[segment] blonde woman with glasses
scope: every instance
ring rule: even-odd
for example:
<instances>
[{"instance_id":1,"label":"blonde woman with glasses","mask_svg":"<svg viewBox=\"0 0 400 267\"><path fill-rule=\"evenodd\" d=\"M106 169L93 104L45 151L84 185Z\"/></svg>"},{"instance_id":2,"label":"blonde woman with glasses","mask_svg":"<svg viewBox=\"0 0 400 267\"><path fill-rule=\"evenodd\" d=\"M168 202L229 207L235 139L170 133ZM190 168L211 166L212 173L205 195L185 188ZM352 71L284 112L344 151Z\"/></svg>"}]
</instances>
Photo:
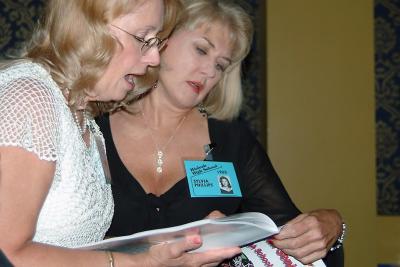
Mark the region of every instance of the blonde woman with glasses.
<instances>
[{"instance_id":1,"label":"blonde woman with glasses","mask_svg":"<svg viewBox=\"0 0 400 267\"><path fill-rule=\"evenodd\" d=\"M15 266L33 267L60 266L190 266L215 265L223 259L237 254L241 249L236 248L200 253L185 253L201 245L201 238L195 234L178 243L153 246L147 253L132 255L108 252L79 250L74 248L93 242L102 240L110 225L114 210L109 174L107 168L103 137L93 117L104 105L99 104L120 100L137 87L138 78L145 74L148 68L160 64L159 51L166 42L159 35L173 23L180 6L178 0L50 0L40 29L36 33L21 59L1 64L0 76L0 248Z\"/></svg>"}]
</instances>

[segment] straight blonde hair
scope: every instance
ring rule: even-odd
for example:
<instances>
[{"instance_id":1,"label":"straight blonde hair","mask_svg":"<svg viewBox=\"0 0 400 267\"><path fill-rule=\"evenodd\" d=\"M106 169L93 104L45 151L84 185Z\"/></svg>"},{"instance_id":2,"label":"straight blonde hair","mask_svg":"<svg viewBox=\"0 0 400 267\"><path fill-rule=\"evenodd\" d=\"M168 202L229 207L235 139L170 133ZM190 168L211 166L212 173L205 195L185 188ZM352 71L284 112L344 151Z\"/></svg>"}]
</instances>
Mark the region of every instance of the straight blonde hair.
<instances>
[{"instance_id":1,"label":"straight blonde hair","mask_svg":"<svg viewBox=\"0 0 400 267\"><path fill-rule=\"evenodd\" d=\"M243 8L236 4L231 0L183 0L184 10L179 23L176 27L176 31L183 29L193 30L205 25L211 27L214 23L219 23L228 29L230 33L230 41L232 45L233 56L231 66L225 70L220 81L210 92L203 103L204 106L211 117L222 120L230 120L238 116L241 106L243 97L241 83L241 62L249 53L253 36L253 24L250 16Z\"/></svg>"},{"instance_id":2,"label":"straight blonde hair","mask_svg":"<svg viewBox=\"0 0 400 267\"><path fill-rule=\"evenodd\" d=\"M181 0L183 5L183 9L176 18L176 25L173 32L181 30L193 30L205 25L209 27L216 23L219 23L228 29L230 40L234 53L232 63L224 72L219 83L214 87L206 98L203 103L210 117L222 120L231 120L239 115L243 97L241 82L241 66L242 60L246 57L250 50L253 36L253 24L250 16L243 8L236 4L231 0ZM138 85L134 92L130 93L126 99L114 106L114 110L122 109L128 112L137 112L130 106L136 99L145 95L157 81L159 66L151 69L142 79L142 83Z\"/></svg>"},{"instance_id":3,"label":"straight blonde hair","mask_svg":"<svg viewBox=\"0 0 400 267\"><path fill-rule=\"evenodd\" d=\"M146 75L136 78L135 90L130 91L124 99L120 101L112 103L108 103L106 111L112 112L120 110L124 110L128 112L133 112L131 109L131 105L134 101L143 96L148 92L156 82L158 78L158 66L155 67L149 66ZM180 19L183 6L181 0L164 0L165 5L165 12L164 16L163 29L158 35L159 38L164 39L169 37L171 33L174 29L177 23Z\"/></svg>"}]
</instances>

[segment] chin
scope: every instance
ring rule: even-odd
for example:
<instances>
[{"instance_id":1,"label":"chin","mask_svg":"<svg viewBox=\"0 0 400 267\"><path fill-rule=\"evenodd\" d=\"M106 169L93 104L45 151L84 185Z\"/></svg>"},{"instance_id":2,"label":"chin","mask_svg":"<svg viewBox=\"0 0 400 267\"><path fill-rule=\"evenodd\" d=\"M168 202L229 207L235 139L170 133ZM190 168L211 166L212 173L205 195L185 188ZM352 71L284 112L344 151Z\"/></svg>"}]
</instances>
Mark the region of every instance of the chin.
<instances>
[{"instance_id":1,"label":"chin","mask_svg":"<svg viewBox=\"0 0 400 267\"><path fill-rule=\"evenodd\" d=\"M122 101L125 97L125 95L121 97L116 97L111 100L111 101L116 102Z\"/></svg>"},{"instance_id":2,"label":"chin","mask_svg":"<svg viewBox=\"0 0 400 267\"><path fill-rule=\"evenodd\" d=\"M129 91L128 90L124 90L122 91L117 94L116 94L112 97L112 101L120 101L124 99L127 95Z\"/></svg>"}]
</instances>

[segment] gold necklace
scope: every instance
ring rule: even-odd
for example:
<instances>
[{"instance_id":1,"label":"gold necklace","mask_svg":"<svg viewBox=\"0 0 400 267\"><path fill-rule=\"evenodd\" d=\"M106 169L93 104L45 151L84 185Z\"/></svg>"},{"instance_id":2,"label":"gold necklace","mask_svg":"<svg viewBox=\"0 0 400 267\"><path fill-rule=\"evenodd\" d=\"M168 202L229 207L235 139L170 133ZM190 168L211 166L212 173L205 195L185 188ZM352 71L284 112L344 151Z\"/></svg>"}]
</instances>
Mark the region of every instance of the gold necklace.
<instances>
[{"instance_id":1,"label":"gold necklace","mask_svg":"<svg viewBox=\"0 0 400 267\"><path fill-rule=\"evenodd\" d=\"M140 101L139 103L144 123L147 129L149 130L150 136L154 145L156 149L156 172L160 175L163 171L164 158L166 149L171 142L182 125L186 118L186 115L182 118L173 132L166 143L161 147L159 145L155 140L154 136L153 135L152 129L150 128L145 116L143 109L142 102Z\"/></svg>"}]
</instances>

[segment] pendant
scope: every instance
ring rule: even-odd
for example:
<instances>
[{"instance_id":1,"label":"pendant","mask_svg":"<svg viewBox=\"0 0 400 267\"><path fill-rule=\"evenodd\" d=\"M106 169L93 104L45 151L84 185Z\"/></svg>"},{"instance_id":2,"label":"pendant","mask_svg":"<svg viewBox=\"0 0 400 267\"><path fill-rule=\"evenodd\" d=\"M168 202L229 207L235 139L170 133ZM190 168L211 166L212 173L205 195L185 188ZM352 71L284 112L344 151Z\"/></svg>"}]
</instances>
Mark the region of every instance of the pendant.
<instances>
[{"instance_id":1,"label":"pendant","mask_svg":"<svg viewBox=\"0 0 400 267\"><path fill-rule=\"evenodd\" d=\"M157 173L161 174L163 170L162 168L163 162L163 156L164 156L162 151L160 150L158 150L157 153L157 167L156 169Z\"/></svg>"}]
</instances>

